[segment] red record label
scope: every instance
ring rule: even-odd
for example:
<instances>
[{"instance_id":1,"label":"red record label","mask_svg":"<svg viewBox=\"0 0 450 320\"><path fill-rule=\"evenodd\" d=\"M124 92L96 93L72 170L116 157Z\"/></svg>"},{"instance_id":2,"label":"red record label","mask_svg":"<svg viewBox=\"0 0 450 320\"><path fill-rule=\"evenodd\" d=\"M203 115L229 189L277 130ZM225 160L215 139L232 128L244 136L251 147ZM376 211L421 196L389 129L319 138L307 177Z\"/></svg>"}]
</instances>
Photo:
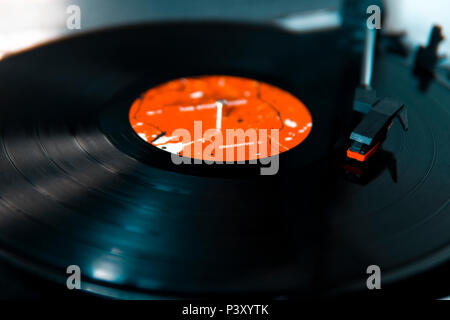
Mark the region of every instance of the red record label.
<instances>
[{"instance_id":1,"label":"red record label","mask_svg":"<svg viewBox=\"0 0 450 320\"><path fill-rule=\"evenodd\" d=\"M133 129L141 138L160 149L187 157L205 160L243 161L257 159L278 154L293 148L306 139L312 129L312 117L305 105L290 93L272 85L256 80L231 76L203 76L199 77L176 79L160 85L147 91L132 104L129 114L129 120Z\"/></svg>"}]
</instances>

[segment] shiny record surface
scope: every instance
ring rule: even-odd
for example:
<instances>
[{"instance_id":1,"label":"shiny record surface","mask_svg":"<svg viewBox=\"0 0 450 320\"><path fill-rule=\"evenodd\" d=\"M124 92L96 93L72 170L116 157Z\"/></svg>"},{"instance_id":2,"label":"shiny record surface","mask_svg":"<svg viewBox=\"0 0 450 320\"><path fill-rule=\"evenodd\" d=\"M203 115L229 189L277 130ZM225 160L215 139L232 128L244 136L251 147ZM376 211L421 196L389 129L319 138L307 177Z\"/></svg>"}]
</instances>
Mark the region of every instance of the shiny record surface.
<instances>
[{"instance_id":1,"label":"shiny record surface","mask_svg":"<svg viewBox=\"0 0 450 320\"><path fill-rule=\"evenodd\" d=\"M0 64L0 110L1 114L0 161L0 245L2 257L47 278L65 284L67 265L80 265L83 276L83 289L111 296L126 297L161 295L182 296L256 292L275 296L317 293L365 286L367 266L375 264L381 267L386 282L409 277L448 260L450 236L449 187L449 131L448 90L433 82L428 92L419 92L409 67L398 57L382 56L375 67L374 84L380 94L398 97L407 105L411 129L405 134L395 120L383 149L396 157L397 183L386 169L365 185L351 182L332 164L342 148L340 134L352 129L345 120L350 113L352 96L359 74L340 30L313 34L289 34L269 26L212 23L208 24L157 24L115 29L73 37L6 58ZM279 172L272 176L260 176L249 166L226 168L202 165L171 166L170 155L140 138L130 125L128 114L133 101L146 90L173 79L219 74L255 79L286 90L306 104L315 126L303 142L280 155ZM193 45L199 38L205 50L179 50Z\"/></svg>"}]
</instances>

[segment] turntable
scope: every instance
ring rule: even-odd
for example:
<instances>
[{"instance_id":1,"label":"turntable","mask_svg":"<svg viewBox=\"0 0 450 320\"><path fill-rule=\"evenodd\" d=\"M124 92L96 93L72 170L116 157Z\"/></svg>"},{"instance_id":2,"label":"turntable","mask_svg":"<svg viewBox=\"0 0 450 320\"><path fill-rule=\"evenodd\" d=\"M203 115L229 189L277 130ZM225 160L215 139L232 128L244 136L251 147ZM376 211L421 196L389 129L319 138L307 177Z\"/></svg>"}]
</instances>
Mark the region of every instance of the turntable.
<instances>
[{"instance_id":1,"label":"turntable","mask_svg":"<svg viewBox=\"0 0 450 320\"><path fill-rule=\"evenodd\" d=\"M382 294L440 298L449 294L447 269L450 255L449 85L437 76L438 47L443 38L439 26L430 31L430 42L413 55L397 36L346 21L341 27L297 34L273 23L193 21L189 22L151 22L80 33L4 57L0 62L0 253L5 272L0 275L2 290L11 287L9 297L35 296L64 297L96 295L117 298L194 298L255 295L271 298L333 297L368 293L369 270L376 266L381 273ZM69 287L75 270L81 273L81 281Z\"/></svg>"}]
</instances>

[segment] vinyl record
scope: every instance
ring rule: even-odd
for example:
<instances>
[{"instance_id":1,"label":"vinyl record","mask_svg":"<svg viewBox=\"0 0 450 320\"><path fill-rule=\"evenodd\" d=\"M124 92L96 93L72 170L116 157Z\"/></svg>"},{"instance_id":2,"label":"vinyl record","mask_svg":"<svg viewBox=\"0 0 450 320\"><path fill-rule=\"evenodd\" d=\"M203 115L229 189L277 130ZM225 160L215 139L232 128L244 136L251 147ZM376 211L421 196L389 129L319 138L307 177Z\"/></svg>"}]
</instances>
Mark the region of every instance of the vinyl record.
<instances>
[{"instance_id":1,"label":"vinyl record","mask_svg":"<svg viewBox=\"0 0 450 320\"><path fill-rule=\"evenodd\" d=\"M449 174L448 89L433 82L427 92L420 92L410 69L399 57L382 55L375 66L375 86L381 95L398 97L408 108L410 129L406 134L395 121L382 148L395 164L395 178L385 167L369 182L360 185L348 178L336 164L343 151L342 139L351 131L352 97L359 76L345 31L339 30L316 33L291 34L271 26L222 23L182 23L141 25L95 32L61 40L6 58L0 65L0 105L2 124L0 163L0 246L4 257L40 275L65 284L67 265L78 265L82 269L84 290L115 297L195 296L256 293L271 296L314 294L365 286L366 270L369 265L379 265L387 282L410 276L447 260L450 254ZM170 154L143 140L129 122L130 106L148 90L173 80L218 75L251 79L283 90L303 103L312 118L310 133L299 144L280 154L278 172L274 175L259 175L261 166L248 164L220 165L194 164L174 165Z\"/></svg>"}]
</instances>

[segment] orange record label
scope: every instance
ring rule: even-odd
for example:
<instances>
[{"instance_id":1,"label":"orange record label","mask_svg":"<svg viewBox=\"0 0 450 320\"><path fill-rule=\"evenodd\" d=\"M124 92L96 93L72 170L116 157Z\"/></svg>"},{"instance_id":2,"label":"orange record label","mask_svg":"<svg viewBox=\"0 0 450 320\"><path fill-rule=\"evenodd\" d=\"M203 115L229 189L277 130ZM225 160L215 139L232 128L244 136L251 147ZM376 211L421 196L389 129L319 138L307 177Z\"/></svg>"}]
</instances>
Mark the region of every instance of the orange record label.
<instances>
[{"instance_id":1,"label":"orange record label","mask_svg":"<svg viewBox=\"0 0 450 320\"><path fill-rule=\"evenodd\" d=\"M312 126L312 117L305 105L290 93L272 85L256 80L231 76L201 76L173 80L148 90L133 102L129 114L129 120L133 129L142 139L163 150L189 158L214 161L236 161L253 160L275 155L291 149L300 144L310 133Z\"/></svg>"}]
</instances>

